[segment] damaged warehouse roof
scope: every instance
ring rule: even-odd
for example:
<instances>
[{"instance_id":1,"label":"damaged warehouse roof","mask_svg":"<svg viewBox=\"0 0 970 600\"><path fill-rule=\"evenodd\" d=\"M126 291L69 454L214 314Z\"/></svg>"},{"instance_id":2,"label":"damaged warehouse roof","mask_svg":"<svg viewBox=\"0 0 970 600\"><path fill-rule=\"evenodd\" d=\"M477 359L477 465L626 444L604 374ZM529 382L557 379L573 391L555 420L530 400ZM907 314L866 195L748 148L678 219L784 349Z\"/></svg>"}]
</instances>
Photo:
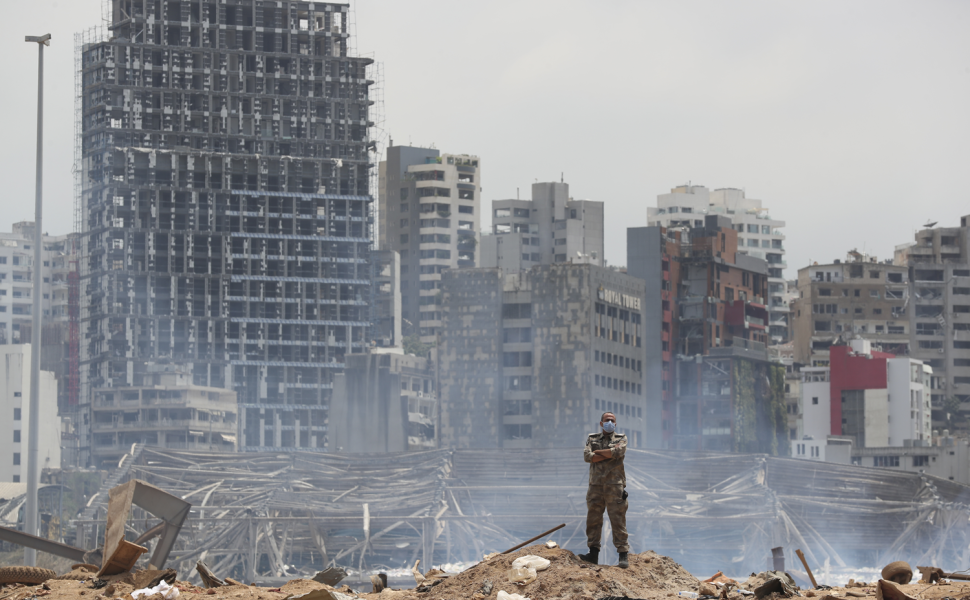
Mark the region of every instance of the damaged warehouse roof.
<instances>
[{"instance_id":1,"label":"damaged warehouse roof","mask_svg":"<svg viewBox=\"0 0 970 600\"><path fill-rule=\"evenodd\" d=\"M558 524L567 524L551 538L569 550L583 548L587 467L576 450L448 450L386 455L344 455L305 453L252 456L145 448L124 475L151 483L194 504L167 565L187 574L202 556L215 572L250 581L279 580L334 564L360 569L399 568L420 558L423 565L478 561L486 553L506 548ZM783 546L788 557L801 547L810 563L848 566L904 559L955 570L966 565L970 538L970 488L934 477L894 471L753 455L716 454L628 450L626 461L631 503L627 522L636 552L650 549L675 557L693 572L715 571L730 563L739 572L762 571L773 547ZM104 507L95 519L78 521L79 528L103 530Z\"/></svg>"}]
</instances>

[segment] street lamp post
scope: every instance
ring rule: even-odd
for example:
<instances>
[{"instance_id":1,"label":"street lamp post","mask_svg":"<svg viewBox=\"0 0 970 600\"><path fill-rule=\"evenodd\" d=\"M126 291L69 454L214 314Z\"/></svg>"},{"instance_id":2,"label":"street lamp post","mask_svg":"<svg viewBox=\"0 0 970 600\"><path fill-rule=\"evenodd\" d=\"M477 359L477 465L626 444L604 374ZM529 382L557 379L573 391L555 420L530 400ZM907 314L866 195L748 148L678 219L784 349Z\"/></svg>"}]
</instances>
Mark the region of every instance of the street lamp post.
<instances>
[{"instance_id":1,"label":"street lamp post","mask_svg":"<svg viewBox=\"0 0 970 600\"><path fill-rule=\"evenodd\" d=\"M24 523L24 531L31 535L38 535L39 439L39 380L40 364L43 281L42 259L43 239L42 206L43 144L43 53L44 47L50 44L51 34L36 37L27 35L24 41L38 44L38 81L37 114L36 165L35 228L32 276L33 285L31 358L27 465L27 488ZM24 565L29 566L36 566L36 550L24 547Z\"/></svg>"}]
</instances>

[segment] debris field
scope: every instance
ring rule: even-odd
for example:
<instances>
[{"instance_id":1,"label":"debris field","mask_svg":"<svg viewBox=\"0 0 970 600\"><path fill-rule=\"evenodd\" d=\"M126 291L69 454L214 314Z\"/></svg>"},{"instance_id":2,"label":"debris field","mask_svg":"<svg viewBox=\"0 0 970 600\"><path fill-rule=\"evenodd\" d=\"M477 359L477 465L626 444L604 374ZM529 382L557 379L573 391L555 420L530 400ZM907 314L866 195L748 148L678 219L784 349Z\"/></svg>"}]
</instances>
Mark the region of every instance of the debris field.
<instances>
[{"instance_id":1,"label":"debris field","mask_svg":"<svg viewBox=\"0 0 970 600\"><path fill-rule=\"evenodd\" d=\"M409 589L354 589L346 585L331 586L308 579L294 579L277 588L249 585L229 579L226 585L212 588L201 587L184 581L190 574L164 570L140 570L99 578L94 565L75 565L74 570L35 585L4 584L0 590L1 600L143 600L349 600L357 598L365 600L406 600L499 599L513 593L532 600L570 599L581 600L604 600L680 598L684 600L781 600L788 597L813 598L820 600L937 600L970 598L970 582L940 579L931 583L894 584L884 580L869 582L848 581L845 586L775 591L769 584L778 573L769 572L753 574L740 584L718 572L707 581L700 581L674 560L651 551L630 555L630 569L623 569L610 565L591 565L583 562L573 553L562 548L533 545L508 554L494 556L459 573L448 575L434 569L425 574L422 583ZM515 559L532 555L548 560L550 564L530 583L519 586L509 580ZM137 590L157 585L163 590L153 593ZM10 567L0 570L0 581L3 575Z\"/></svg>"}]
</instances>

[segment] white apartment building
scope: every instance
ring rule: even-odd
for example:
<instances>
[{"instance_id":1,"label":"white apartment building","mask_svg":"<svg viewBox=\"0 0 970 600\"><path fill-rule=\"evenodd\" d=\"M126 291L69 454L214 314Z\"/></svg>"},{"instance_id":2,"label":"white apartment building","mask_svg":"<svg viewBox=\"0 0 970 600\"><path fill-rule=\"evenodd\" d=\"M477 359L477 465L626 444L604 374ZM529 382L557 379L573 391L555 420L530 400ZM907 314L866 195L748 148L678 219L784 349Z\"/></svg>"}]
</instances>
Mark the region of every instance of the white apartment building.
<instances>
[{"instance_id":1,"label":"white apartment building","mask_svg":"<svg viewBox=\"0 0 970 600\"><path fill-rule=\"evenodd\" d=\"M770 218L768 208L762 206L762 201L746 197L744 190L733 188L724 188L713 190L697 185L686 185L673 188L670 193L657 196L657 207L647 207L648 226L658 225L663 227L702 226L706 214L718 214L728 216L738 233L738 251L768 261L768 288L769 334L771 344L783 343L789 339L789 317L790 311L783 272L786 267L784 243L785 236L780 232L786 222Z\"/></svg>"},{"instance_id":2,"label":"white apartment building","mask_svg":"<svg viewBox=\"0 0 970 600\"><path fill-rule=\"evenodd\" d=\"M569 196L569 185L563 182L533 183L531 200L497 200L492 203L492 232L482 236L481 251L481 268L500 268L505 274L515 274L537 265L570 262L603 266L604 236L604 203L599 201L575 200Z\"/></svg>"},{"instance_id":3,"label":"white apartment building","mask_svg":"<svg viewBox=\"0 0 970 600\"><path fill-rule=\"evenodd\" d=\"M385 161L380 162L379 233L380 250L397 251L400 256L400 280L402 323L402 336L418 334L424 343L434 343L441 324L439 292L442 271L454 268L473 268L479 265L478 252L480 220L481 162L476 155L441 154L438 150L405 146L389 146Z\"/></svg>"},{"instance_id":4,"label":"white apartment building","mask_svg":"<svg viewBox=\"0 0 970 600\"><path fill-rule=\"evenodd\" d=\"M0 472L0 482L26 482L29 421L31 350L30 344L0 344L0 416ZM41 370L39 403L40 408L38 469L61 468L61 421L57 413L57 383L53 373Z\"/></svg>"},{"instance_id":5,"label":"white apartment building","mask_svg":"<svg viewBox=\"0 0 970 600\"><path fill-rule=\"evenodd\" d=\"M873 353L870 342L861 338L850 341L849 353L828 367L802 367L800 381L801 439L793 443L793 457L827 460L821 452L829 436L853 437L856 448L898 447L928 444L931 437L931 411L929 389L933 368L916 359ZM800 456L798 444L806 441L816 442L805 446L816 449L807 456Z\"/></svg>"},{"instance_id":6,"label":"white apartment building","mask_svg":"<svg viewBox=\"0 0 970 600\"><path fill-rule=\"evenodd\" d=\"M21 336L22 325L25 333L29 331L32 315L34 222L21 222L13 225L10 233L0 233L0 344L17 344L30 342L29 336ZM67 276L71 266L70 261L71 241L68 235L52 236L44 235L43 240L44 247L42 251L43 293L42 304L45 316L57 321L66 323L68 318L68 285Z\"/></svg>"}]
</instances>

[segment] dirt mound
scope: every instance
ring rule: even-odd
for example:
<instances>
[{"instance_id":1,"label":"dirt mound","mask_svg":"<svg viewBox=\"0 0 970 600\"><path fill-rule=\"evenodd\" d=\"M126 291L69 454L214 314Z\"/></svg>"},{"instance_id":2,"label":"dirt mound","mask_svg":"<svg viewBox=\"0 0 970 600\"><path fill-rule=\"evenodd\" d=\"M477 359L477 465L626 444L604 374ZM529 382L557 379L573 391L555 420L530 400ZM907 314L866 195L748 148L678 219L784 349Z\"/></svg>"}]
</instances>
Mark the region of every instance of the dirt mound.
<instances>
[{"instance_id":1,"label":"dirt mound","mask_svg":"<svg viewBox=\"0 0 970 600\"><path fill-rule=\"evenodd\" d=\"M494 586L487 598L495 598L499 590L521 594L533 600L562 599L593 600L610 596L641 598L664 596L684 590L697 590L698 580L672 559L649 552L629 555L630 568L625 570L615 566L586 564L570 551L559 548L548 549L543 544L528 547L507 555L499 556L446 579L426 593L413 591L396 597L433 599L446 598L472 598L488 579ZM550 568L538 573L538 578L530 584L520 587L508 581L509 572L515 559L529 554L543 557L551 562Z\"/></svg>"}]
</instances>

